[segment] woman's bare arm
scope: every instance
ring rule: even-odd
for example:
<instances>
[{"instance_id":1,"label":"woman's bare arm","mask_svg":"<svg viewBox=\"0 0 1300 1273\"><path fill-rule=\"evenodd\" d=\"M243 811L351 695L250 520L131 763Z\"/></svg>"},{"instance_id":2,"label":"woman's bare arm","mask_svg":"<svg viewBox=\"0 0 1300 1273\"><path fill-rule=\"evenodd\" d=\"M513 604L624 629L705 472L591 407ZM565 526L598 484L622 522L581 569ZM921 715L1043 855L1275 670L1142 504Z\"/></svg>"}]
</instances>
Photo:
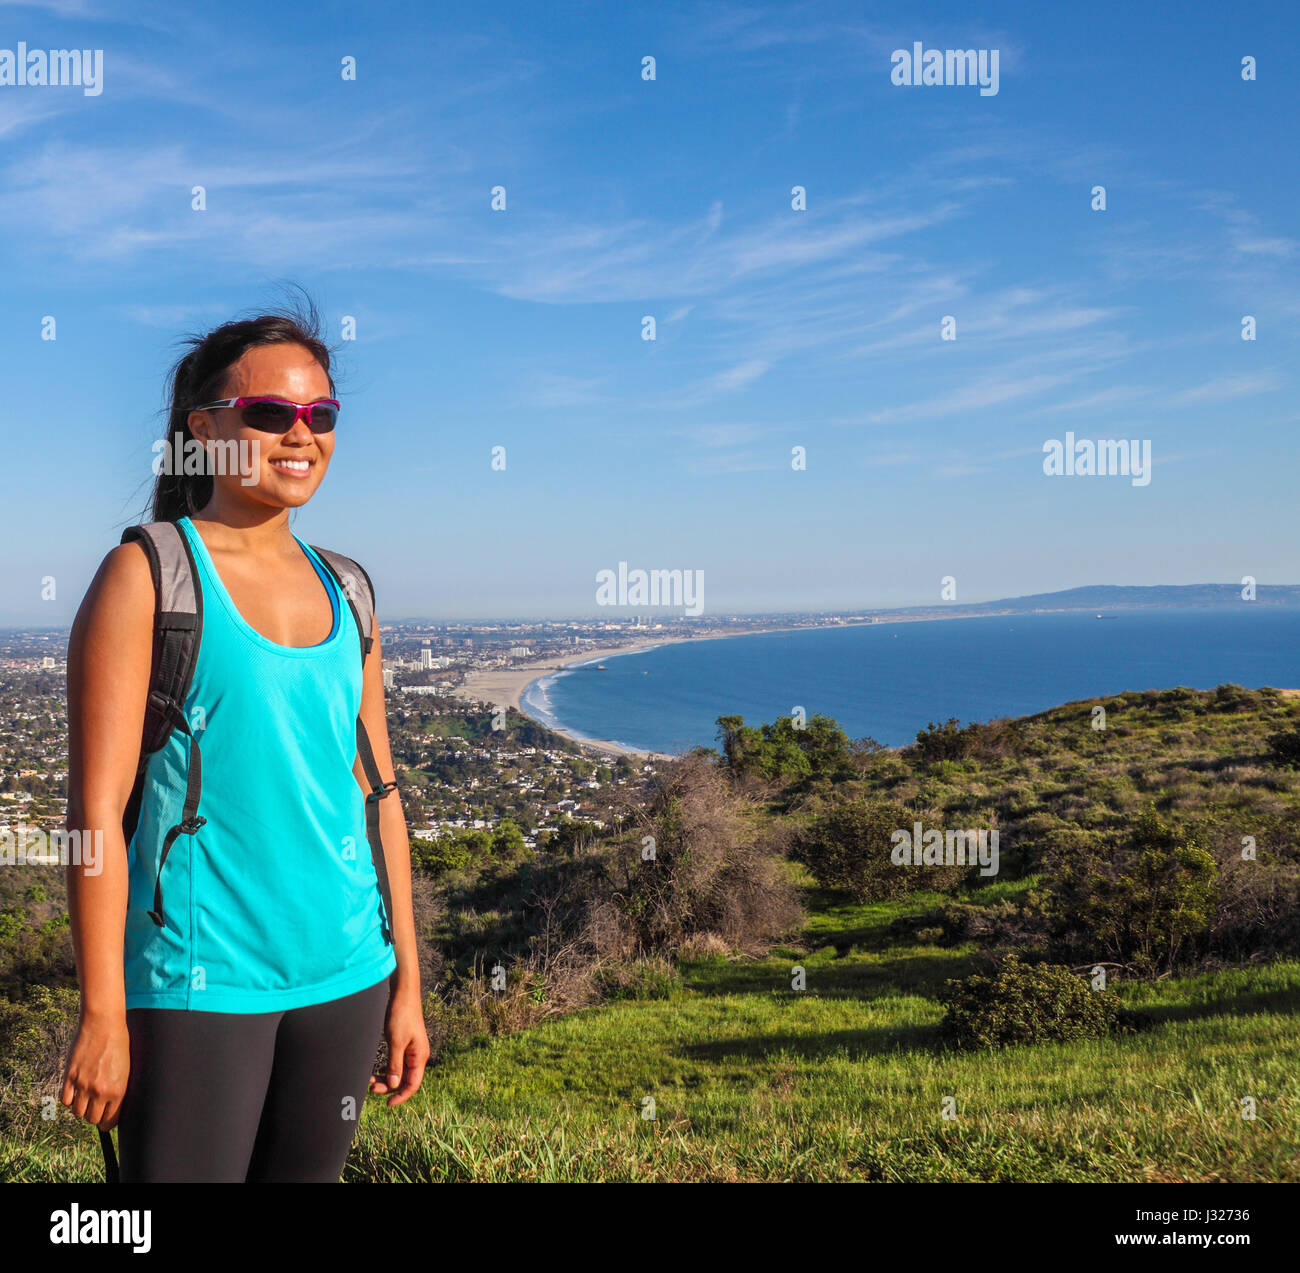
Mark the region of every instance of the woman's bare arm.
<instances>
[{"instance_id":1,"label":"woman's bare arm","mask_svg":"<svg viewBox=\"0 0 1300 1273\"><path fill-rule=\"evenodd\" d=\"M84 865L69 861L67 879L71 932L81 993L80 1023L70 1054L61 1100L79 1116L108 1128L115 1124L129 1065L126 1030L123 946L128 893L128 868L122 820L136 774L152 658L154 588L144 549L129 543L109 552L91 584L74 621L68 652L69 759L67 829L102 844L97 873L88 873Z\"/></svg>"},{"instance_id":2,"label":"woman's bare arm","mask_svg":"<svg viewBox=\"0 0 1300 1273\"><path fill-rule=\"evenodd\" d=\"M397 789L380 801L380 830L394 913L391 917L397 966L392 978L387 1030L390 1055L388 1082L375 1085L374 1091L391 1093L389 1105L402 1104L419 1087L430 1050L424 1025L413 909L408 831ZM386 782L395 781L385 710L379 620L376 614L373 623L374 642L364 665L361 715L381 778ZM363 791L369 793L369 785L359 758L353 770Z\"/></svg>"}]
</instances>

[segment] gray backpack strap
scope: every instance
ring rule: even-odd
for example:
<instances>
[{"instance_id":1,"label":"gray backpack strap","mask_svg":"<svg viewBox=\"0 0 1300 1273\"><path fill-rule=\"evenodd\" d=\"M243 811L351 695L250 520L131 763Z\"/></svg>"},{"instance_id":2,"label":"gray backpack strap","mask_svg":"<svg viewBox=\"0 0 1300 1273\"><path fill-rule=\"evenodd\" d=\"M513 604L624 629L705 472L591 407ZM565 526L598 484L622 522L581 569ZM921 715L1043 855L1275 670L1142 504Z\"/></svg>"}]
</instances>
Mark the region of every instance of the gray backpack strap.
<instances>
[{"instance_id":1,"label":"gray backpack strap","mask_svg":"<svg viewBox=\"0 0 1300 1273\"><path fill-rule=\"evenodd\" d=\"M373 624L375 603L373 585L368 575L357 562L341 554L312 545L313 552L318 554L337 579L352 609L361 640L363 659L368 655L373 642Z\"/></svg>"},{"instance_id":2,"label":"gray backpack strap","mask_svg":"<svg viewBox=\"0 0 1300 1273\"><path fill-rule=\"evenodd\" d=\"M177 730L189 739L186 788L180 821L166 831L159 852L153 909L148 913L158 927L166 926L161 876L169 854L179 835L195 835L207 820L198 814L202 787L201 751L185 713L185 702L192 684L202 632L202 592L192 552L180 528L172 522L156 522L130 527L122 534L122 542L139 542L148 557L155 589L154 647L137 779L124 815L123 830L129 844L137 826L147 757L164 746Z\"/></svg>"},{"instance_id":3,"label":"gray backpack strap","mask_svg":"<svg viewBox=\"0 0 1300 1273\"><path fill-rule=\"evenodd\" d=\"M129 527L122 533L121 542L140 541L149 559L156 595L156 615L160 620L165 618L171 627L194 628L201 610L192 555L180 529L174 522L156 522Z\"/></svg>"},{"instance_id":4,"label":"gray backpack strap","mask_svg":"<svg viewBox=\"0 0 1300 1273\"><path fill-rule=\"evenodd\" d=\"M175 713L182 709L192 682L203 625L202 593L191 549L179 527L173 522L156 522L126 528L120 542L139 542L148 559L155 589L154 640L150 687L141 757L161 749L172 734Z\"/></svg>"}]
</instances>

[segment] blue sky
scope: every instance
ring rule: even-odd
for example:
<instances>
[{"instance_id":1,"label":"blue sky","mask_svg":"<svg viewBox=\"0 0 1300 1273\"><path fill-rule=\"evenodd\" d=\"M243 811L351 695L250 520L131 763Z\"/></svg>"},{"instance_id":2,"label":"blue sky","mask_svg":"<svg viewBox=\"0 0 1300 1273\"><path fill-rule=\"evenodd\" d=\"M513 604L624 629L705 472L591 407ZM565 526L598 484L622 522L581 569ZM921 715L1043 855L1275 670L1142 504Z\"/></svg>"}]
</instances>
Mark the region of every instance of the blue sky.
<instances>
[{"instance_id":1,"label":"blue sky","mask_svg":"<svg viewBox=\"0 0 1300 1273\"><path fill-rule=\"evenodd\" d=\"M0 85L0 422L6 455L0 623L68 623L98 562L145 503L166 367L178 336L276 300L275 280L293 279L316 295L336 341L344 314L358 322L339 362L344 406L331 473L293 527L302 538L355 555L374 575L384 619L592 614L600 568L702 569L709 613L934 604L946 575L966 602L1096 583L1300 582L1296 537L1298 272L1297 83L1300 37L1294 4L968 4L493 4L274 6L0 1L0 48L103 48L104 91ZM1042 444L1066 434L1150 440L1153 480L1043 475ZM998 49L1000 90L891 84L892 50L924 47ZM791 210L791 187L806 187L807 211ZM191 210L192 186L206 187L207 211ZM1241 340L1242 316L1256 317L1258 339ZM491 469L491 447L506 447L506 472ZM641 340L643 315L656 317L657 340ZM1258 59L1257 81L1240 78L1245 55ZM341 79L342 57L357 58L356 82ZM41 340L43 316L57 318L57 340ZM1107 188L1106 211L1091 210L1094 185ZM41 601L41 577L56 579L56 600Z\"/></svg>"}]
</instances>

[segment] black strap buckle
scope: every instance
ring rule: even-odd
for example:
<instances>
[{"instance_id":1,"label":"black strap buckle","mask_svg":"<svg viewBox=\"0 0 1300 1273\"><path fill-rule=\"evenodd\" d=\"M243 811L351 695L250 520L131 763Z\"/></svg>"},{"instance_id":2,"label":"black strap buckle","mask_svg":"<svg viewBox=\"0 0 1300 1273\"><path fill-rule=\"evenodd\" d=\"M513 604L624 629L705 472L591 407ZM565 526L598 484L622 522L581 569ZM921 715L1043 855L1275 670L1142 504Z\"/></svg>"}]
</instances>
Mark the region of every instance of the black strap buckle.
<instances>
[{"instance_id":1,"label":"black strap buckle","mask_svg":"<svg viewBox=\"0 0 1300 1273\"><path fill-rule=\"evenodd\" d=\"M373 788L371 792L366 798L367 802L374 802L384 798L392 791L397 789L398 785L397 781L392 781Z\"/></svg>"},{"instance_id":2,"label":"black strap buckle","mask_svg":"<svg viewBox=\"0 0 1300 1273\"><path fill-rule=\"evenodd\" d=\"M195 834L208 820L204 817L200 815L191 818L182 820L179 824L180 831L185 834Z\"/></svg>"}]
</instances>

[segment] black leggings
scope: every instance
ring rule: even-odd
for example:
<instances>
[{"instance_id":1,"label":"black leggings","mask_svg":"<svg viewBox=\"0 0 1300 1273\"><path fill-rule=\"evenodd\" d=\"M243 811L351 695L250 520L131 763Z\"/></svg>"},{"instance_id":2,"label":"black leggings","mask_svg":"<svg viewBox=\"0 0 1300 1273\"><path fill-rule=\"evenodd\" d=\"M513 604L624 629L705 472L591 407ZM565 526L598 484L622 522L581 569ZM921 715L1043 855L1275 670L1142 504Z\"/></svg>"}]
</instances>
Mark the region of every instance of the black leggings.
<instances>
[{"instance_id":1,"label":"black leggings","mask_svg":"<svg viewBox=\"0 0 1300 1273\"><path fill-rule=\"evenodd\" d=\"M367 989L333 1001L279 1012L250 1014L166 1009L131 1009L126 1012L130 1043L130 1072L117 1126L121 1182L338 1182L360 1117L385 1018L389 988L387 979Z\"/></svg>"}]
</instances>

